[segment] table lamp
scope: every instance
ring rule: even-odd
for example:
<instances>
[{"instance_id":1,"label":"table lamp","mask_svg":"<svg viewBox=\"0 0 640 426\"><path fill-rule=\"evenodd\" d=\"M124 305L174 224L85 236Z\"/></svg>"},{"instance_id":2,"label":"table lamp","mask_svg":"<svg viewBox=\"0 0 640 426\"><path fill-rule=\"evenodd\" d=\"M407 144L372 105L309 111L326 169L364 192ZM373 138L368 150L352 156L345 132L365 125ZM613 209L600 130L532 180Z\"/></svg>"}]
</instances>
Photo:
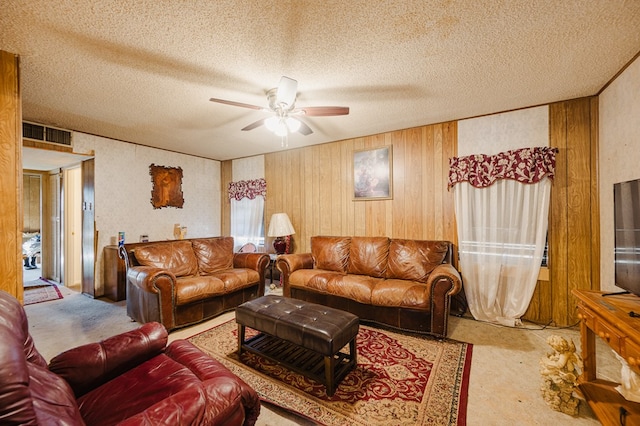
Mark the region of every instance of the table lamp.
<instances>
[{"instance_id":1,"label":"table lamp","mask_svg":"<svg viewBox=\"0 0 640 426\"><path fill-rule=\"evenodd\" d=\"M283 237L289 236L296 233L286 213L274 213L271 218L268 231L268 237L274 237L276 238L273 243L274 251L279 255L285 253L287 244Z\"/></svg>"}]
</instances>

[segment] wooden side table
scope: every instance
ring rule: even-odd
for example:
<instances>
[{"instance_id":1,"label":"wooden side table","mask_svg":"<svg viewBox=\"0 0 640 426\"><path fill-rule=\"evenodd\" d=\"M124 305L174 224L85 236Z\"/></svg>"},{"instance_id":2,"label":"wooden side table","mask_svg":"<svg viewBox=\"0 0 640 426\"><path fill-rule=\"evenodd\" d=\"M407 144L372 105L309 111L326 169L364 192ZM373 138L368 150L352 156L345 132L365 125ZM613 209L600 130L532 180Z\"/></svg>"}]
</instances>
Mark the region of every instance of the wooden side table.
<instances>
[{"instance_id":1,"label":"wooden side table","mask_svg":"<svg viewBox=\"0 0 640 426\"><path fill-rule=\"evenodd\" d=\"M270 281L271 285L273 283L273 279L275 263L277 259L278 255L274 253L269 253L270 261L269 267L270 271Z\"/></svg>"},{"instance_id":2,"label":"wooden side table","mask_svg":"<svg viewBox=\"0 0 640 426\"><path fill-rule=\"evenodd\" d=\"M126 269L124 261L119 257L117 245L109 245L104 247L103 252L103 280L105 296L114 301L126 300Z\"/></svg>"},{"instance_id":3,"label":"wooden side table","mask_svg":"<svg viewBox=\"0 0 640 426\"><path fill-rule=\"evenodd\" d=\"M640 297L633 295L611 295L605 296L603 292L573 289L573 294L578 300L578 315L580 322L581 345L584 368L579 387L590 406L600 421L606 425L640 425L640 404L624 399L615 388L619 384L603 380L597 379L595 335L602 339L617 353L624 358L635 372L640 373L640 318L630 316L630 312L640 313Z\"/></svg>"}]
</instances>

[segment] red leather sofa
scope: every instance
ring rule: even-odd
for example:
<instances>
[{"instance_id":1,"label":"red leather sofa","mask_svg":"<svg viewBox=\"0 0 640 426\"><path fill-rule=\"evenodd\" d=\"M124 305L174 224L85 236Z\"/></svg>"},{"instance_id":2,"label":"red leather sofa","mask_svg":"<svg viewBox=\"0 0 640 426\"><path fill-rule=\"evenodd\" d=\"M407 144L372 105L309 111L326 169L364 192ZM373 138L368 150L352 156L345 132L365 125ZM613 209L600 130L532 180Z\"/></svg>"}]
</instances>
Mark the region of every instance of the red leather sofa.
<instances>
[{"instance_id":1,"label":"red leather sofa","mask_svg":"<svg viewBox=\"0 0 640 426\"><path fill-rule=\"evenodd\" d=\"M148 323L136 330L117 335L98 343L87 344L67 351L53 358L48 365L36 348L29 332L26 314L19 301L4 291L0 291L0 425L45 425L254 425L261 409L257 393L217 361L202 352L186 340L177 340L167 346L167 331L160 323Z\"/></svg>"}]
</instances>

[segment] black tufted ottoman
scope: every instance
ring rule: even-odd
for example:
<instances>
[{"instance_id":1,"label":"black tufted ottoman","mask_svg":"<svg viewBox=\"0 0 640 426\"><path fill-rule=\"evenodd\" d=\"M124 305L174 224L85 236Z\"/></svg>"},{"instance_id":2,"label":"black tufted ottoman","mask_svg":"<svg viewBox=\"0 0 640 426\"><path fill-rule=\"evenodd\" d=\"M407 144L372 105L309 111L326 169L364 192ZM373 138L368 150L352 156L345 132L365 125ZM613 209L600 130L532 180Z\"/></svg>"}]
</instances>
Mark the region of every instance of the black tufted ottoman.
<instances>
[{"instance_id":1,"label":"black tufted ottoman","mask_svg":"<svg viewBox=\"0 0 640 426\"><path fill-rule=\"evenodd\" d=\"M236 321L238 325L238 355L244 350L256 353L281 364L290 369L324 384L328 396L332 396L338 384L357 363L356 338L359 328L359 318L353 314L329 307L280 296L268 295L246 302L236 308ZM245 340L245 327L260 331L258 335ZM350 349L348 354L341 351L348 343Z\"/></svg>"}]
</instances>

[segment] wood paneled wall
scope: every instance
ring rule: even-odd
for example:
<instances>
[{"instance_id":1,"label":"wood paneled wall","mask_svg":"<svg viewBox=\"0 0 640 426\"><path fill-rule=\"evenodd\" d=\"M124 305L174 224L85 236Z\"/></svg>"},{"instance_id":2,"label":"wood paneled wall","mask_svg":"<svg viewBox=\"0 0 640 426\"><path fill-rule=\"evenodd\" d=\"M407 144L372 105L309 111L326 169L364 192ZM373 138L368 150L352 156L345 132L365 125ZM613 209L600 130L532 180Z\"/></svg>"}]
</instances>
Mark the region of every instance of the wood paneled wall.
<instances>
[{"instance_id":1,"label":"wood paneled wall","mask_svg":"<svg viewBox=\"0 0 640 426\"><path fill-rule=\"evenodd\" d=\"M457 122L448 122L265 155L265 174L268 189L265 211L266 227L272 213L287 212L297 233L292 238L294 252L309 252L309 238L314 235L383 235L400 238L450 240L457 246L453 193L447 190L448 159L457 155ZM558 148L556 174L552 189L549 223L549 269L543 271L529 308L524 318L532 321L563 326L575 323L575 301L570 293L573 288L599 289L599 222L597 164L597 97L555 103L550 106L550 146ZM353 151L387 145L393 146L393 199L377 201L352 201L353 176Z\"/></svg>"},{"instance_id":2,"label":"wood paneled wall","mask_svg":"<svg viewBox=\"0 0 640 426\"><path fill-rule=\"evenodd\" d=\"M24 216L23 231L28 233L37 232L41 232L41 175L37 172L32 173L23 173L23 208Z\"/></svg>"},{"instance_id":3,"label":"wood paneled wall","mask_svg":"<svg viewBox=\"0 0 640 426\"><path fill-rule=\"evenodd\" d=\"M222 161L220 166L221 174L221 235L228 236L231 232L231 210L230 201L228 197L228 184L233 181L232 164L232 160Z\"/></svg>"},{"instance_id":4,"label":"wood paneled wall","mask_svg":"<svg viewBox=\"0 0 640 426\"><path fill-rule=\"evenodd\" d=\"M23 297L22 262L21 253L23 220L22 201L22 161L21 130L22 123L21 110L21 102L19 86L19 61L17 56L8 52L0 51L0 200L0 262L0 289L13 295L22 301Z\"/></svg>"},{"instance_id":5,"label":"wood paneled wall","mask_svg":"<svg viewBox=\"0 0 640 426\"><path fill-rule=\"evenodd\" d=\"M533 300L524 318L543 323L551 322L563 326L577 322L575 307L576 301L571 293L574 288L600 290L600 244L597 164L598 160L598 97L591 97L550 104L550 146L558 148L556 159L556 173L551 192L549 224L549 281L539 281Z\"/></svg>"},{"instance_id":6,"label":"wood paneled wall","mask_svg":"<svg viewBox=\"0 0 640 426\"><path fill-rule=\"evenodd\" d=\"M310 237L316 235L385 236L397 238L449 240L457 246L457 237L453 193L447 190L449 158L456 155L457 135L457 122L449 122L330 143L273 153L265 155L265 176L267 183L267 196L265 206L265 230L273 213L284 212L288 214L296 232L292 239L294 252L308 252L310 248ZM379 148L383 146L392 146L393 200L353 201L353 153L358 150ZM270 250L272 241L267 239L266 245Z\"/></svg>"}]
</instances>

